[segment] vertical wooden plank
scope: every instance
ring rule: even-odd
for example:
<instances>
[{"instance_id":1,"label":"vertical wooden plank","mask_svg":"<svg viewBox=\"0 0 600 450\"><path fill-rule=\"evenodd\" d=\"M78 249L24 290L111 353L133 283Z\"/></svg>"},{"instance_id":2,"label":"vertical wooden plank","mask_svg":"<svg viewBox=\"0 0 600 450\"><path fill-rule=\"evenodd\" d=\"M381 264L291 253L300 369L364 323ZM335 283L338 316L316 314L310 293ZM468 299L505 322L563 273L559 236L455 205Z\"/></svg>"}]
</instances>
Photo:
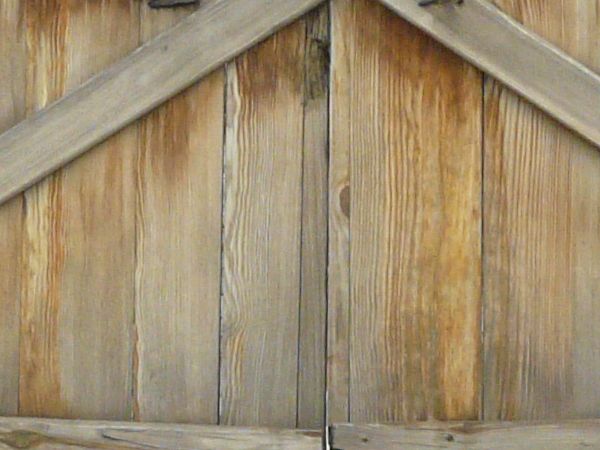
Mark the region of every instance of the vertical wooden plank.
<instances>
[{"instance_id":1,"label":"vertical wooden plank","mask_svg":"<svg viewBox=\"0 0 600 450\"><path fill-rule=\"evenodd\" d=\"M347 129L351 119L351 94L350 71L353 64L351 52L355 31L346 25L353 23L352 10L350 2L331 2L331 53L330 118L329 199L328 209L329 233L328 258L328 312L327 323L328 331L327 354L327 423L342 423L350 421L349 400L349 388L350 376L349 372L350 356L349 352L350 288L350 136Z\"/></svg>"},{"instance_id":2,"label":"vertical wooden plank","mask_svg":"<svg viewBox=\"0 0 600 450\"><path fill-rule=\"evenodd\" d=\"M345 43L334 38L335 63L345 57L344 76L336 72L333 88L333 112L347 110L348 121L333 120L332 145L336 154L339 146L349 146L350 198L350 391L349 398L350 420L357 422L395 422L407 420L478 418L480 396L480 277L481 129L481 76L477 71L378 4L363 0L343 0L336 3L334 21L344 21L333 28L347 27Z\"/></svg>"},{"instance_id":3,"label":"vertical wooden plank","mask_svg":"<svg viewBox=\"0 0 600 450\"><path fill-rule=\"evenodd\" d=\"M298 419L297 426L304 429L321 429L324 423L325 400L326 296L327 254L327 192L329 69L329 11L326 4L308 15L305 20L306 24L304 125L303 152L301 276L298 388Z\"/></svg>"},{"instance_id":4,"label":"vertical wooden plank","mask_svg":"<svg viewBox=\"0 0 600 450\"><path fill-rule=\"evenodd\" d=\"M140 121L140 153L138 164L136 323L137 334L136 367L136 419L147 421L165 421L181 423L216 423L218 419L220 272L221 264L221 192L225 83L222 69L173 98ZM142 39L146 41L191 12L193 8L151 10L143 2L141 18Z\"/></svg>"},{"instance_id":5,"label":"vertical wooden plank","mask_svg":"<svg viewBox=\"0 0 600 450\"><path fill-rule=\"evenodd\" d=\"M486 419L521 420L543 418L595 417L600 413L600 377L598 373L600 362L597 298L600 293L600 156L596 150L502 86L488 78L486 82L485 183L485 264L485 331L484 410ZM497 4L515 18L596 70L600 69L600 1L572 0L557 3L546 0L497 0Z\"/></svg>"},{"instance_id":6,"label":"vertical wooden plank","mask_svg":"<svg viewBox=\"0 0 600 450\"><path fill-rule=\"evenodd\" d=\"M6 130L21 120L25 112L24 91L25 87L24 66L26 55L25 43L23 39L21 21L22 5L20 0L4 0L0 5L0 31L4 37L0 40L0 53L3 63L0 67L0 130Z\"/></svg>"},{"instance_id":7,"label":"vertical wooden plank","mask_svg":"<svg viewBox=\"0 0 600 450\"><path fill-rule=\"evenodd\" d=\"M300 275L300 256L302 180L305 21L298 21L242 56L228 66L227 115L225 158L222 327L221 338L221 422L228 425L265 425L291 427L296 426Z\"/></svg>"},{"instance_id":8,"label":"vertical wooden plank","mask_svg":"<svg viewBox=\"0 0 600 450\"><path fill-rule=\"evenodd\" d=\"M0 266L0 362L0 415L16 415L18 408L19 338L20 261L22 240L22 196L18 196L0 207L0 258L3 262ZM24 61L26 50L21 33L21 0L5 0L0 3L0 79L0 133L24 118Z\"/></svg>"},{"instance_id":9,"label":"vertical wooden plank","mask_svg":"<svg viewBox=\"0 0 600 450\"><path fill-rule=\"evenodd\" d=\"M27 191L25 195L25 239L23 255L20 356L20 412L24 415L117 419L130 417L131 395L131 355L134 270L134 183L133 166L137 143L137 128L133 125L96 149ZM30 113L41 108L135 48L139 39L139 18L137 5L127 0L84 2L65 0L24 1L28 50L27 102Z\"/></svg>"},{"instance_id":10,"label":"vertical wooden plank","mask_svg":"<svg viewBox=\"0 0 600 450\"><path fill-rule=\"evenodd\" d=\"M575 301L573 316L574 347L573 352L573 373L574 383L573 390L574 416L596 418L600 416L600 376L599 372L600 362L600 331L597 325L600 321L600 309L599 305L600 293L600 154L597 149L577 139L577 149L572 158L571 178L573 182L571 202L571 230L573 238L573 287L574 293L572 297Z\"/></svg>"},{"instance_id":11,"label":"vertical wooden plank","mask_svg":"<svg viewBox=\"0 0 600 450\"><path fill-rule=\"evenodd\" d=\"M19 296L20 280L19 269L21 262L22 224L22 197L18 196L0 208L0 257L4 262L0 269L0 359L2 363L0 367L0 415L9 416L15 416L18 411L19 347Z\"/></svg>"}]
</instances>

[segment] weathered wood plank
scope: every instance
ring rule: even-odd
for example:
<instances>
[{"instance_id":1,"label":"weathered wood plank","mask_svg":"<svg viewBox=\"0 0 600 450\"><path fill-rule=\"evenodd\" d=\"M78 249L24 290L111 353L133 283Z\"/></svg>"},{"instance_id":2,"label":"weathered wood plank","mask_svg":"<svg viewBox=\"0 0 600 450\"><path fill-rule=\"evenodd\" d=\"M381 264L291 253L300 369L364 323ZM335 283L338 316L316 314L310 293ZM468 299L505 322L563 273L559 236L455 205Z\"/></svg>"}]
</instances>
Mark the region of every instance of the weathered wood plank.
<instances>
[{"instance_id":1,"label":"weathered wood plank","mask_svg":"<svg viewBox=\"0 0 600 450\"><path fill-rule=\"evenodd\" d=\"M221 419L223 424L248 426L257 425L292 427L296 425L300 278L300 256L302 179L305 22L300 20L228 65L227 118L225 165L225 183L222 322Z\"/></svg>"},{"instance_id":2,"label":"weathered wood plank","mask_svg":"<svg viewBox=\"0 0 600 450\"><path fill-rule=\"evenodd\" d=\"M25 195L25 241L23 247L20 356L19 413L25 415L112 419L129 417L131 404L131 329L133 305L134 250L134 162L137 146L137 127L131 127L118 134L89 154L28 190ZM44 2L24 2L28 57L27 101L29 112L38 110L70 89L76 88L92 75L130 52L139 44L139 8L127 1L81 3L64 0L52 0ZM53 135L58 137L65 128L53 129ZM84 116L94 116L89 110Z\"/></svg>"},{"instance_id":3,"label":"weathered wood plank","mask_svg":"<svg viewBox=\"0 0 600 450\"><path fill-rule=\"evenodd\" d=\"M332 450L382 449L391 450L425 450L433 448L447 449L482 450L566 450L586 448L600 448L600 421L581 421L552 424L515 424L501 423L495 424L459 423L427 423L403 427L378 425L367 426L339 425L332 427Z\"/></svg>"},{"instance_id":4,"label":"weathered wood plank","mask_svg":"<svg viewBox=\"0 0 600 450\"><path fill-rule=\"evenodd\" d=\"M356 38L356 30L346 25L352 21L350 5L346 2L331 2L331 40L330 125L329 190L328 208L329 224L328 269L328 312L327 321L328 333L327 356L327 423L350 421L349 403L350 361L350 238L350 133L345 132L351 119L351 84L349 78L353 64L351 50Z\"/></svg>"},{"instance_id":5,"label":"weathered wood plank","mask_svg":"<svg viewBox=\"0 0 600 450\"><path fill-rule=\"evenodd\" d=\"M487 0L471 0L463 2L448 2L427 7L419 7L417 1L395 0L380 0L387 6L479 68L510 87L562 123L574 130L593 143L600 147L600 76L545 41L503 13ZM569 4L574 5L579 2L572 0ZM515 5L520 3L509 0ZM595 1L591 0L586 8Z\"/></svg>"},{"instance_id":6,"label":"weathered wood plank","mask_svg":"<svg viewBox=\"0 0 600 450\"><path fill-rule=\"evenodd\" d=\"M291 21L318 4L322 0L288 0L284 2L276 0L207 0L200 10L174 28L119 62L64 98L45 109L42 113L23 122L0 137L0 204L108 137L238 54L271 34L274 30Z\"/></svg>"},{"instance_id":7,"label":"weathered wood plank","mask_svg":"<svg viewBox=\"0 0 600 450\"><path fill-rule=\"evenodd\" d=\"M22 239L22 196L17 196L0 208L0 282L0 362L0 415L16 415L18 411L19 331L20 267ZM25 114L25 66L26 50L22 36L21 15L21 0L5 0L0 3L0 74L0 133L22 120Z\"/></svg>"},{"instance_id":8,"label":"weathered wood plank","mask_svg":"<svg viewBox=\"0 0 600 450\"><path fill-rule=\"evenodd\" d=\"M48 450L69 448L74 450L107 449L117 450L134 449L148 449L211 450L215 449L246 450L280 449L285 450L320 450L322 441L321 431L281 430L261 428L240 428L213 426L143 424L108 422L96 422L11 418L0 418L0 449L25 449Z\"/></svg>"},{"instance_id":9,"label":"weathered wood plank","mask_svg":"<svg viewBox=\"0 0 600 450\"><path fill-rule=\"evenodd\" d=\"M600 198L600 156L593 147L499 84L488 78L486 83L485 232L485 419L520 420L546 418L575 418L596 417L600 412L600 378L597 374L600 363L597 299L600 292ZM587 13L579 1L556 3L543 0L498 1L496 2L519 20L595 68L600 68L597 46L600 42L600 15ZM600 11L600 2L586 2L587 8L593 4Z\"/></svg>"},{"instance_id":10,"label":"weathered wood plank","mask_svg":"<svg viewBox=\"0 0 600 450\"><path fill-rule=\"evenodd\" d=\"M301 428L322 428L324 424L325 398L326 298L327 254L327 195L329 71L329 11L326 5L307 16L305 21L307 28L305 58L303 174L301 274L298 387L298 419L297 426Z\"/></svg>"},{"instance_id":11,"label":"weathered wood plank","mask_svg":"<svg viewBox=\"0 0 600 450\"><path fill-rule=\"evenodd\" d=\"M481 74L382 6L363 0L340 0L334 5L334 33L345 26L345 41L334 34L335 63L349 61L334 69L333 110L346 116L334 119L332 133L333 153L349 151L350 188L349 201L351 248L350 254L349 409L352 422L394 422L425 419L478 418L480 395L480 295L481 261L480 253L481 163ZM342 213L348 213L347 200L340 198Z\"/></svg>"},{"instance_id":12,"label":"weathered wood plank","mask_svg":"<svg viewBox=\"0 0 600 450\"><path fill-rule=\"evenodd\" d=\"M18 411L19 371L19 358L20 278L22 231L22 197L18 196L2 206L0 210L0 257L3 262L0 267L0 335L0 380L0 415L16 415Z\"/></svg>"},{"instance_id":13,"label":"weathered wood plank","mask_svg":"<svg viewBox=\"0 0 600 450\"><path fill-rule=\"evenodd\" d=\"M0 56L3 62L0 66L0 131L5 131L24 118L25 110L25 68L26 50L23 39L21 22L22 4L21 0L4 0L0 5L0 29L3 37L0 41Z\"/></svg>"},{"instance_id":14,"label":"weathered wood plank","mask_svg":"<svg viewBox=\"0 0 600 450\"><path fill-rule=\"evenodd\" d=\"M136 318L137 344L136 419L144 421L165 421L181 423L216 423L218 419L219 327L221 249L221 190L224 113L224 75L221 69L204 80L171 99L141 120L140 154L138 162L137 249ZM142 4L141 24L143 40L147 40L192 12L192 8L154 11Z\"/></svg>"}]
</instances>

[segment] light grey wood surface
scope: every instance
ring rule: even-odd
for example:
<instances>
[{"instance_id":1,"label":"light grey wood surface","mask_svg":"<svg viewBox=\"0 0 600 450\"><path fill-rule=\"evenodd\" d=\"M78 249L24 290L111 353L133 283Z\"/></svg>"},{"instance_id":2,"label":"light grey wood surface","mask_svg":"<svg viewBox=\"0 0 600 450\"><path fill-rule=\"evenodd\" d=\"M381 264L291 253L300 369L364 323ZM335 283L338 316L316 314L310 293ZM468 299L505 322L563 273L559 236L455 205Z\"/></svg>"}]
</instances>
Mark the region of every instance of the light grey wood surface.
<instances>
[{"instance_id":1,"label":"light grey wood surface","mask_svg":"<svg viewBox=\"0 0 600 450\"><path fill-rule=\"evenodd\" d=\"M15 415L18 411L19 360L19 317L21 278L15 275L21 265L23 196L19 195L0 208L0 259L3 270L0 270L0 342L0 415ZM2 0L0 4L0 64L0 132L7 130L25 117L25 74L26 46L19 26L20 0Z\"/></svg>"},{"instance_id":2,"label":"light grey wood surface","mask_svg":"<svg viewBox=\"0 0 600 450\"><path fill-rule=\"evenodd\" d=\"M208 0L198 12L89 81L80 88L0 136L0 204L92 147L243 51L271 34L274 30L291 21L318 4L321 0Z\"/></svg>"},{"instance_id":3,"label":"light grey wood surface","mask_svg":"<svg viewBox=\"0 0 600 450\"><path fill-rule=\"evenodd\" d=\"M306 20L306 46L305 51L303 164L301 246L301 270L299 334L298 409L297 426L303 428L320 428L323 423L325 410L324 403L325 384L326 316L327 233L328 219L327 209L328 119L329 39L329 10L326 4L310 14Z\"/></svg>"},{"instance_id":4,"label":"light grey wood surface","mask_svg":"<svg viewBox=\"0 0 600 450\"><path fill-rule=\"evenodd\" d=\"M306 27L303 19L291 25L227 66L227 122L225 139L223 225L223 263L221 317L221 424L239 426L265 425L283 427L297 426L297 399L301 263L302 164L304 121L303 94Z\"/></svg>"},{"instance_id":5,"label":"light grey wood surface","mask_svg":"<svg viewBox=\"0 0 600 450\"><path fill-rule=\"evenodd\" d=\"M484 360L483 407L485 420L559 420L592 418L600 416L600 328L596 325L600 320L599 296L600 286L600 151L491 78L487 78L485 85L485 108L484 267ZM571 0L560 2L549 0L494 0L497 6L530 29L595 70L600 70L600 0Z\"/></svg>"},{"instance_id":6,"label":"light grey wood surface","mask_svg":"<svg viewBox=\"0 0 600 450\"><path fill-rule=\"evenodd\" d=\"M219 69L154 110L140 121L139 157L137 163L137 197L136 322L135 419L147 422L164 421L182 423L215 424L218 419L219 323L221 248L221 189L224 107L224 71ZM172 26L194 11L193 7L155 10L141 7L141 37L146 41Z\"/></svg>"},{"instance_id":7,"label":"light grey wood surface","mask_svg":"<svg viewBox=\"0 0 600 450\"><path fill-rule=\"evenodd\" d=\"M116 422L98 422L13 418L0 418L0 449L18 449L55 450L68 448L72 450L85 449L163 449L196 450L220 449L235 450L264 450L273 449L296 450L316 450L322 448L322 438L320 432L315 431L237 428L213 426L120 423Z\"/></svg>"},{"instance_id":8,"label":"light grey wood surface","mask_svg":"<svg viewBox=\"0 0 600 450\"><path fill-rule=\"evenodd\" d=\"M425 423L421 425L405 426L366 425L362 426L348 424L332 426L330 439L332 450L384 449L389 450L425 450L429 449L510 450L549 450L600 449L600 421L580 421L551 424L530 424L526 425L505 423L492 424L448 423Z\"/></svg>"},{"instance_id":9,"label":"light grey wood surface","mask_svg":"<svg viewBox=\"0 0 600 450\"><path fill-rule=\"evenodd\" d=\"M417 1L405 0L381 0L384 4L407 20L423 30L473 64L505 84L552 116L600 147L600 76L582 64L562 52L503 13L487 0L466 0L460 4L453 2L445 2L427 7L419 7Z\"/></svg>"}]
</instances>

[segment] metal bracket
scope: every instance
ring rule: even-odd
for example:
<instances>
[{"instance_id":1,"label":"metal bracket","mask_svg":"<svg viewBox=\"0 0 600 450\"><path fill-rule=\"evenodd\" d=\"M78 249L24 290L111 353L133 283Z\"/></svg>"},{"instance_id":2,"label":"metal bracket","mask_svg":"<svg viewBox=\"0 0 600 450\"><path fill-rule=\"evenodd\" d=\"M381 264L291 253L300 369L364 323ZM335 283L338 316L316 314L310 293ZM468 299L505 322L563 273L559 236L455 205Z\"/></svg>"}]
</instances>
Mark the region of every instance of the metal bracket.
<instances>
[{"instance_id":1,"label":"metal bracket","mask_svg":"<svg viewBox=\"0 0 600 450\"><path fill-rule=\"evenodd\" d=\"M464 0L419 0L418 5L422 7L425 7L430 6L436 4L440 4L453 3L457 5L463 4Z\"/></svg>"},{"instance_id":2,"label":"metal bracket","mask_svg":"<svg viewBox=\"0 0 600 450\"><path fill-rule=\"evenodd\" d=\"M171 8L193 4L199 3L199 0L148 0L148 6L155 9L162 8Z\"/></svg>"}]
</instances>

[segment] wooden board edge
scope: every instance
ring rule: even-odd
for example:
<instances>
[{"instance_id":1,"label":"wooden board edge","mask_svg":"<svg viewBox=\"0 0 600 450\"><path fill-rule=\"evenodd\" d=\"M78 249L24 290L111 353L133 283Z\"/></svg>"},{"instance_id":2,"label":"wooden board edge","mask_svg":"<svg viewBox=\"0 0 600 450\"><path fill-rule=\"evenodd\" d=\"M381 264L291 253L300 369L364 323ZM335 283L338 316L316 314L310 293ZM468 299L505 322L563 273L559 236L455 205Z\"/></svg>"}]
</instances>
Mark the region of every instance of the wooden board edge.
<instances>
[{"instance_id":1,"label":"wooden board edge","mask_svg":"<svg viewBox=\"0 0 600 450\"><path fill-rule=\"evenodd\" d=\"M7 418L0 418L0 448L42 449L49 448L93 449L106 449L110 448L127 449L206 449L221 448L229 450L246 450L270 448L279 448L288 450L316 450L322 448L323 434L319 431L266 428L249 428L208 425L148 424L141 423L25 418Z\"/></svg>"},{"instance_id":2,"label":"wooden board edge","mask_svg":"<svg viewBox=\"0 0 600 450\"><path fill-rule=\"evenodd\" d=\"M403 426L387 425L370 425L334 424L330 429L328 435L331 450L379 449L384 448L391 450L399 449L410 450L437 448L462 449L512 449L543 450L586 448L600 448L600 420L577 420L561 422L529 422L525 423L509 422L427 422Z\"/></svg>"}]
</instances>

